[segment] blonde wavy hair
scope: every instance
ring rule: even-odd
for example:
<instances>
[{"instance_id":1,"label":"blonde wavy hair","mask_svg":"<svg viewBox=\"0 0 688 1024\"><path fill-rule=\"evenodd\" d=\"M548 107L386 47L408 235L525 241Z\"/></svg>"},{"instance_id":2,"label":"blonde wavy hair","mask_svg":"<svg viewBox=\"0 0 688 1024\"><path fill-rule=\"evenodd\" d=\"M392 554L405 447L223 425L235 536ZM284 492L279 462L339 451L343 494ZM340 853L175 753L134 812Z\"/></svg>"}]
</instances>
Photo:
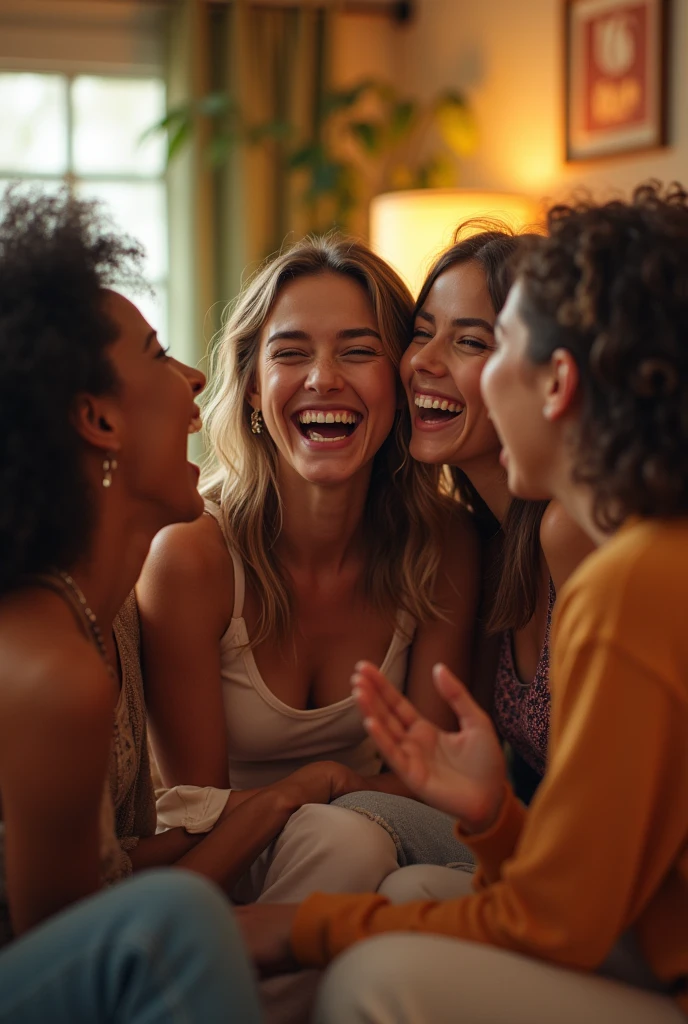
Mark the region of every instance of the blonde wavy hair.
<instances>
[{"instance_id":1,"label":"blonde wavy hair","mask_svg":"<svg viewBox=\"0 0 688 1024\"><path fill-rule=\"evenodd\" d=\"M413 301L401 278L379 257L357 240L332 235L305 238L264 265L247 284L230 312L210 358L209 386L203 402L205 430L210 452L203 476L203 493L220 505L226 537L242 558L261 604L259 624L252 646L274 633L282 639L289 634L292 618L290 587L274 549L282 527L282 510L277 473L277 448L267 432L252 434L250 427L251 408L247 398L256 372L262 330L283 285L297 278L332 273L348 276L364 288L372 304L386 353L396 369L409 340ZM448 500L439 495L436 467L420 464L409 457L410 417L405 402L396 415L393 429L375 456L365 511L364 534L368 548L363 587L373 605L391 616L400 607L421 621L442 615L432 599L432 590L441 556L441 544Z\"/></svg>"}]
</instances>

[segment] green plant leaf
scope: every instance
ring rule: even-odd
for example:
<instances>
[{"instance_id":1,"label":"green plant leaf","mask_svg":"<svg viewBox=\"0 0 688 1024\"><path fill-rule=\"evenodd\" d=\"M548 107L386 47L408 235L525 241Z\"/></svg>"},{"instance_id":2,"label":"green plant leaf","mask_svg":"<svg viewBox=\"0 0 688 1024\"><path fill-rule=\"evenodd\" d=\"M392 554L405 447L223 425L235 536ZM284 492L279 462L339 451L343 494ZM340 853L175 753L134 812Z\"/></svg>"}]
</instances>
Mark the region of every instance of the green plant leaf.
<instances>
[{"instance_id":1,"label":"green plant leaf","mask_svg":"<svg viewBox=\"0 0 688 1024\"><path fill-rule=\"evenodd\" d=\"M460 156L467 156L473 153L477 147L478 141L477 127L474 116L463 98L457 93L449 92L444 94L439 98L434 107L434 119L442 137L447 146Z\"/></svg>"},{"instance_id":2,"label":"green plant leaf","mask_svg":"<svg viewBox=\"0 0 688 1024\"><path fill-rule=\"evenodd\" d=\"M311 166L323 159L324 154L322 145L318 143L309 143L294 151L288 158L288 166L292 169L297 169Z\"/></svg>"},{"instance_id":3,"label":"green plant leaf","mask_svg":"<svg viewBox=\"0 0 688 1024\"><path fill-rule=\"evenodd\" d=\"M167 111L166 115L160 120L151 126L142 133L138 141L140 145L149 138L159 133L167 130L182 121L191 119L191 106L185 104Z\"/></svg>"},{"instance_id":4,"label":"green plant leaf","mask_svg":"<svg viewBox=\"0 0 688 1024\"><path fill-rule=\"evenodd\" d=\"M416 104L412 101L408 100L397 102L393 107L390 118L390 136L392 140L398 142L408 134L414 125L416 112Z\"/></svg>"},{"instance_id":5,"label":"green plant leaf","mask_svg":"<svg viewBox=\"0 0 688 1024\"><path fill-rule=\"evenodd\" d=\"M185 120L178 121L175 127L170 129L168 136L167 151L166 162L169 164L185 144L191 133L192 122L190 118L183 119Z\"/></svg>"},{"instance_id":6,"label":"green plant leaf","mask_svg":"<svg viewBox=\"0 0 688 1024\"><path fill-rule=\"evenodd\" d=\"M364 79L348 89L333 91L325 94L322 104L322 113L324 118L328 117L332 114L344 110L349 109L355 105L366 92L376 87L376 82L372 79Z\"/></svg>"},{"instance_id":7,"label":"green plant leaf","mask_svg":"<svg viewBox=\"0 0 688 1024\"><path fill-rule=\"evenodd\" d=\"M366 152L372 155L379 153L382 147L383 135L383 128L380 123L368 121L355 121L348 124L348 129Z\"/></svg>"},{"instance_id":8,"label":"green plant leaf","mask_svg":"<svg viewBox=\"0 0 688 1024\"><path fill-rule=\"evenodd\" d=\"M291 132L291 126L287 121L281 120L276 120L252 126L246 129L245 134L246 141L252 144L258 144L266 140L282 140L288 137Z\"/></svg>"},{"instance_id":9,"label":"green plant leaf","mask_svg":"<svg viewBox=\"0 0 688 1024\"><path fill-rule=\"evenodd\" d=\"M225 92L215 92L202 97L197 101L196 108L199 113L206 116L215 117L221 116L231 110L237 110L237 102Z\"/></svg>"}]
</instances>

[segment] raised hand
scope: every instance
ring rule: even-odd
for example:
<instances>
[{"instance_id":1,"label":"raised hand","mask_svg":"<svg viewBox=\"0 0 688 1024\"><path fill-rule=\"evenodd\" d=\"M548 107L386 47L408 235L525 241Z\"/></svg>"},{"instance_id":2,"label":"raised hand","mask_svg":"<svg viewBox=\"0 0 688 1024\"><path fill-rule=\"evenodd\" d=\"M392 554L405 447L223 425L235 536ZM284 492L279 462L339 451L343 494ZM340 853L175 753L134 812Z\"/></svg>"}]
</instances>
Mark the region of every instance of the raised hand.
<instances>
[{"instance_id":1,"label":"raised hand","mask_svg":"<svg viewBox=\"0 0 688 1024\"><path fill-rule=\"evenodd\" d=\"M391 769L425 802L458 818L466 832L483 832L496 820L503 798L506 768L502 750L489 716L477 705L463 685L442 665L434 666L433 681L440 695L451 707L459 722L460 732L444 732L420 715L409 701L396 691L375 665L360 661L352 678L353 692L364 720L364 724Z\"/></svg>"}]
</instances>

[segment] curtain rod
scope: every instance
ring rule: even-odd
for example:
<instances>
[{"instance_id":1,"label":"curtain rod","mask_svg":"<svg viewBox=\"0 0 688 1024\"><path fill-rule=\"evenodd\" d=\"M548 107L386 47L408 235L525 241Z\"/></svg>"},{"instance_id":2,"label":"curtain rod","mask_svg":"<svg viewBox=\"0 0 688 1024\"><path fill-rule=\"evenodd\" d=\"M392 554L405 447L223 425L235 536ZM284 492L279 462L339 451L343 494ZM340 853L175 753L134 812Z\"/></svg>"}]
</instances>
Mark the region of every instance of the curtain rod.
<instances>
[{"instance_id":1,"label":"curtain rod","mask_svg":"<svg viewBox=\"0 0 688 1024\"><path fill-rule=\"evenodd\" d=\"M400 23L408 21L415 12L415 0L306 0L307 5L323 8L332 7L346 13L385 17ZM170 7L176 0L98 0L101 5L161 8ZM263 7L270 9L291 8L304 5L297 0L248 0L250 6ZM234 0L210 0L211 3L228 4ZM81 3L91 3L93 0L76 0Z\"/></svg>"},{"instance_id":2,"label":"curtain rod","mask_svg":"<svg viewBox=\"0 0 688 1024\"><path fill-rule=\"evenodd\" d=\"M398 23L408 22L414 14L414 0L307 0L306 5L319 8L331 7L344 13L388 18ZM248 0L250 6L272 9L292 8L305 5L294 0L252 0ZM212 0L212 2L223 4L230 4L233 0Z\"/></svg>"},{"instance_id":3,"label":"curtain rod","mask_svg":"<svg viewBox=\"0 0 688 1024\"><path fill-rule=\"evenodd\" d=\"M307 5L319 8L332 7L344 13L388 18L399 24L407 22L412 18L415 12L415 0L306 0ZM176 0L98 0L100 6L120 6L164 9L172 5ZM248 0L249 5L269 9L288 9L305 5L297 0ZM209 2L221 5L229 4L234 0L209 0ZM71 0L72 3L92 3L92 0Z\"/></svg>"}]
</instances>

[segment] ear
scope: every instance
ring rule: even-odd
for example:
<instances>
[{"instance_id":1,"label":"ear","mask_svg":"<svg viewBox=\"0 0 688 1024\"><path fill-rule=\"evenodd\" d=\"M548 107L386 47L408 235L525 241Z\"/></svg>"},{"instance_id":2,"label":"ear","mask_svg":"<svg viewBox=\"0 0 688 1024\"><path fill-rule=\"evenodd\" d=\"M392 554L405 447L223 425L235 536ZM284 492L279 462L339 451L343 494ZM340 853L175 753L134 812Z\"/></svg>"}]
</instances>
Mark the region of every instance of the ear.
<instances>
[{"instance_id":1,"label":"ear","mask_svg":"<svg viewBox=\"0 0 688 1024\"><path fill-rule=\"evenodd\" d=\"M554 351L550 359L549 368L546 379L546 386L543 409L543 415L546 420L553 422L561 418L571 411L576 397L580 377L578 367L570 351L562 348Z\"/></svg>"},{"instance_id":2,"label":"ear","mask_svg":"<svg viewBox=\"0 0 688 1024\"><path fill-rule=\"evenodd\" d=\"M249 386L246 393L246 399L255 411L261 408L260 392L257 389L257 383L255 377L252 377L249 383Z\"/></svg>"},{"instance_id":3,"label":"ear","mask_svg":"<svg viewBox=\"0 0 688 1024\"><path fill-rule=\"evenodd\" d=\"M121 450L121 440L120 417L117 409L110 396L95 396L88 394L80 394L75 400L71 415L72 424L82 439L90 445L105 452L115 453Z\"/></svg>"}]
</instances>

